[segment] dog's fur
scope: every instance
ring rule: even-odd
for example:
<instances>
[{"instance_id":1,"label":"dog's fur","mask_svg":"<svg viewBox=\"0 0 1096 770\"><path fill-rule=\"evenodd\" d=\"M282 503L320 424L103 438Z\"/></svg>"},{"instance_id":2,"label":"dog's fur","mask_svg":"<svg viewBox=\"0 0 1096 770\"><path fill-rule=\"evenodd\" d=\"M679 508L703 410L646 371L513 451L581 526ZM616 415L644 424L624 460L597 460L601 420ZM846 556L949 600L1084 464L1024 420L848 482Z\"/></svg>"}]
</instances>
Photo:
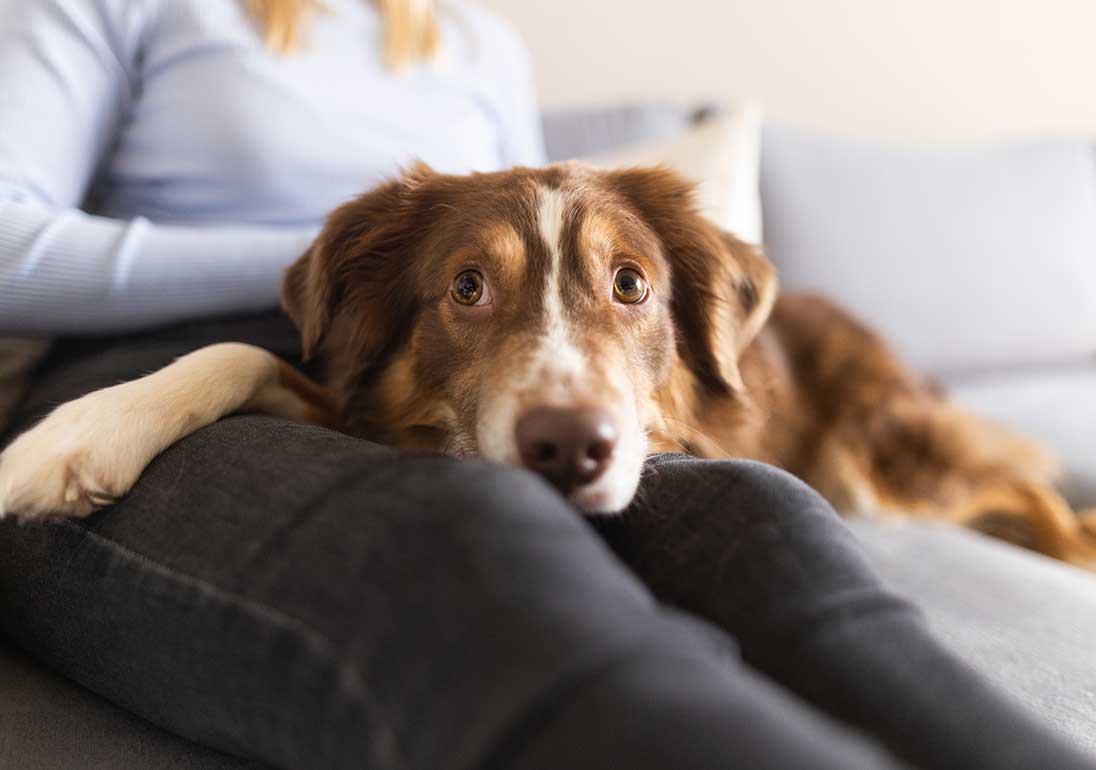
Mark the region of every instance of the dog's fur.
<instances>
[{"instance_id":1,"label":"dog's fur","mask_svg":"<svg viewBox=\"0 0 1096 770\"><path fill-rule=\"evenodd\" d=\"M231 411L250 409L326 424L384 443L523 464L514 426L530 409L596 407L612 425L616 443L604 473L568 492L575 504L593 514L625 508L637 489L644 457L651 451L685 451L704 457L747 457L774 463L804 478L844 512L902 514L940 518L981 529L1061 559L1088 566L1096 560L1096 542L1087 519L1072 512L1054 490L1055 464L1037 445L957 410L934 385L908 370L876 335L834 305L818 297L790 295L778 298L774 270L758 250L717 229L695 212L690 184L663 168L604 171L569 164L458 177L437 174L420 165L335 211L311 249L287 272L282 303L301 331L305 354L323 359L324 391L269 354L241 345L218 345L191 354L154 375L65 404L0 455L0 511L24 516L83 515L127 492L149 460L170 443ZM621 267L637 271L650 287L645 301L630 305L614 300L613 277ZM485 302L471 308L451 297L454 277L471 268L486 278Z\"/></svg>"}]
</instances>

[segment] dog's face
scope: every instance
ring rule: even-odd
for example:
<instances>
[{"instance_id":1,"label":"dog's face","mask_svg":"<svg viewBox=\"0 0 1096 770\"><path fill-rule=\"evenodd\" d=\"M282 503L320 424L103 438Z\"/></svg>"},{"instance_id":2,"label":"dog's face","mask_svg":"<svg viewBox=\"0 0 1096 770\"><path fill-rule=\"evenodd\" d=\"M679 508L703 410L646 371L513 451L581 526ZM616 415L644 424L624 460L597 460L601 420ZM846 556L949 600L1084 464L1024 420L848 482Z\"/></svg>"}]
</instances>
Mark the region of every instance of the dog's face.
<instances>
[{"instance_id":1,"label":"dog's face","mask_svg":"<svg viewBox=\"0 0 1096 770\"><path fill-rule=\"evenodd\" d=\"M301 331L307 355L321 350L352 430L398 446L425 447L527 467L544 475L579 506L590 513L620 511L634 496L652 430L667 436L666 403L683 397L666 391L674 388L727 396L742 386L736 360L767 315L776 288L767 262L752 250L720 232L693 211L690 186L666 170L600 171L574 164L454 178L419 167L335 211L311 250L288 272L283 302Z\"/></svg>"}]
</instances>

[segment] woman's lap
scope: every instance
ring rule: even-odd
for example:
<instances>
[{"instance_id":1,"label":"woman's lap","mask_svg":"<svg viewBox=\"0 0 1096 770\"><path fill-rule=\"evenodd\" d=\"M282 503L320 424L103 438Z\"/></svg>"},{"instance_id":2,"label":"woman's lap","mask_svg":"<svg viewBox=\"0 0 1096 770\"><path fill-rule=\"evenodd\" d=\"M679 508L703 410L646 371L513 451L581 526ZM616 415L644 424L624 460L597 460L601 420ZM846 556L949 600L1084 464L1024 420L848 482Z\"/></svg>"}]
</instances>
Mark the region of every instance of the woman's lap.
<instances>
[{"instance_id":1,"label":"woman's lap","mask_svg":"<svg viewBox=\"0 0 1096 770\"><path fill-rule=\"evenodd\" d=\"M20 644L67 675L155 722L211 745L286 766L361 764L382 767L478 766L492 755L497 767L559 766L553 731L566 730L569 707L649 687L648 677L666 666L703 683L674 711L692 725L688 737L709 760L759 744L758 735L780 736L786 757L811 756L819 767L874 766L873 752L734 663L732 641L711 627L660 608L580 517L547 485L523 471L433 456L409 455L322 429L247 415L228 418L172 446L156 459L124 501L81 522L0 527L0 625ZM153 369L223 334L215 325L112 341L71 343L49 359L21 421L24 426L48 405ZM260 343L280 322L231 327L227 338ZM590 731L644 722L624 706ZM711 714L755 714L751 730L728 729ZM653 767L670 760L650 745L641 754Z\"/></svg>"},{"instance_id":2,"label":"woman's lap","mask_svg":"<svg viewBox=\"0 0 1096 770\"><path fill-rule=\"evenodd\" d=\"M559 751L569 746L568 715L592 701L614 702L618 710L586 726L610 742L601 746L659 768L674 757L656 754L684 744L706 759L764 750L773 768L810 755L814 767L880 767L877 756L733 662L733 643L714 628L663 610L546 483L520 471L438 457L404 455L330 432L257 417L237 417L203 430L161 455L125 501L83 522L19 528L5 523L0 541L0 619L16 641L74 679L163 726L210 745L280 766L373 767L559 767ZM662 725L656 745L613 743L614 725ZM651 687L671 670L674 686ZM647 702L620 702L647 694Z\"/></svg>"},{"instance_id":3,"label":"woman's lap","mask_svg":"<svg viewBox=\"0 0 1096 770\"><path fill-rule=\"evenodd\" d=\"M71 677L149 719L244 755L261 746L261 757L299 767L308 757L373 756L376 766L439 767L465 753L479 757L496 734L554 683L571 679L668 636L680 635L683 654L716 646L715 637L660 620L648 595L607 554L575 515L564 515L552 490L523 474L431 457L407 457L330 432L255 417L239 417L202 431L161 455L125 502L81 522L6 530L0 542L2 620L9 635ZM313 743L325 734L340 742L338 749ZM507 499L515 500L509 516L498 515ZM429 740L417 740L417 730L429 730Z\"/></svg>"},{"instance_id":4,"label":"woman's lap","mask_svg":"<svg viewBox=\"0 0 1096 770\"><path fill-rule=\"evenodd\" d=\"M533 476L513 469L402 453L321 429L255 416L236 416L198 432L157 458L125 501L83 522L0 529L0 624L28 649L79 681L171 729L224 749L290 766L361 764L389 767L491 767L583 767L578 756L560 757L580 739L590 744L585 766L631 751L635 770L681 761L689 744L698 767L727 756L757 755L752 765L827 767L889 766L884 759L734 661L731 638L697 621L664 611L559 496ZM995 701L961 665L933 646L915 612L881 587L834 513L789 476L756 464L665 459L654 464L634 508L619 520L601 522L602 536L661 599L708 617L739 638L748 660L816 703L910 753L911 731L954 729L954 720L903 717L886 699L949 695L974 683L973 709ZM48 362L23 422L49 404L138 374L219 337L263 344L292 357L284 322L268 320L225 330L212 326L63 349ZM907 687L903 654L952 674L942 688ZM992 741L982 740L967 757L981 766L1021 766L992 760ZM1004 709L1004 725L1030 739L1025 720ZM933 767L949 765L915 746L912 753ZM915 640L900 650L884 649L903 634ZM877 694L858 681L866 676L883 682ZM964 736L948 735L941 747L952 751Z\"/></svg>"}]
</instances>

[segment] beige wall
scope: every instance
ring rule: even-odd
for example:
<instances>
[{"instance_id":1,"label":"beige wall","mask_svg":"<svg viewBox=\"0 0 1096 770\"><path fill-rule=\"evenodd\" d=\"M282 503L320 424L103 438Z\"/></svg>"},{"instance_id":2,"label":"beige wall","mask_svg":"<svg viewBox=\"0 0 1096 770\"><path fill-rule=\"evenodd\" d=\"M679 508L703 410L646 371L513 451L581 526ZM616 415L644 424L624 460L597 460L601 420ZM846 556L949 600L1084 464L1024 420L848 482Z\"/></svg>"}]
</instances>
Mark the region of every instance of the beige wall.
<instances>
[{"instance_id":1,"label":"beige wall","mask_svg":"<svg viewBox=\"0 0 1096 770\"><path fill-rule=\"evenodd\" d=\"M1096 0L592 0L481 0L516 23L533 52L542 102L546 106L596 103L607 100L655 96L684 99L759 96L766 102L770 119L857 135L916 141L966 141L1055 133L1096 134Z\"/></svg>"}]
</instances>

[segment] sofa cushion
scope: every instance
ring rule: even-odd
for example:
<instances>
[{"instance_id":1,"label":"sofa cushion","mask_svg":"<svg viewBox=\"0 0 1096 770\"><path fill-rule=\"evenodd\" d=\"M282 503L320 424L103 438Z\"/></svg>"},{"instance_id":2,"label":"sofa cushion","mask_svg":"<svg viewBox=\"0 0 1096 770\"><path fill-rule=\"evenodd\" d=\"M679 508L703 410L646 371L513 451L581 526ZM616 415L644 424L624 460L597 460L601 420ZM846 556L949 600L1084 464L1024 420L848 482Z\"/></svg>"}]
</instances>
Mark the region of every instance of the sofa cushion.
<instances>
[{"instance_id":1,"label":"sofa cushion","mask_svg":"<svg viewBox=\"0 0 1096 770\"><path fill-rule=\"evenodd\" d=\"M1096 577L1076 568L957 527L907 520L851 519L850 523L875 566L891 586L915 600L925 611L929 622L940 638L986 676L1060 732L1092 751L1096 751L1096 657L1091 654L1096 632Z\"/></svg>"},{"instance_id":2,"label":"sofa cushion","mask_svg":"<svg viewBox=\"0 0 1096 770\"><path fill-rule=\"evenodd\" d=\"M960 371L1005 364L1075 361L1096 353L1096 171L1092 146L1081 140L1058 140L974 149L908 149L834 138L771 126L763 137L761 184L767 249L780 271L785 288L818 290L837 298L886 335L913 364L928 371Z\"/></svg>"},{"instance_id":3,"label":"sofa cushion","mask_svg":"<svg viewBox=\"0 0 1096 770\"><path fill-rule=\"evenodd\" d=\"M581 108L567 108L548 111L541 116L547 156L550 162L564 161L614 150L625 146L667 139L680 135L691 125L699 114L710 111L707 107L695 108L668 102L651 102Z\"/></svg>"},{"instance_id":4,"label":"sofa cushion","mask_svg":"<svg viewBox=\"0 0 1096 770\"><path fill-rule=\"evenodd\" d=\"M1096 360L1086 365L1012 370L951 379L946 383L953 397L970 410L1038 440L1055 453L1065 470L1062 491L1076 508L1096 507Z\"/></svg>"},{"instance_id":5,"label":"sofa cushion","mask_svg":"<svg viewBox=\"0 0 1096 770\"><path fill-rule=\"evenodd\" d=\"M696 183L696 202L701 212L723 229L750 243L760 243L762 234L759 177L763 108L757 102L744 102L704 121L671 138L632 145L581 159L604 168L620 168L640 166L666 166Z\"/></svg>"}]
</instances>

